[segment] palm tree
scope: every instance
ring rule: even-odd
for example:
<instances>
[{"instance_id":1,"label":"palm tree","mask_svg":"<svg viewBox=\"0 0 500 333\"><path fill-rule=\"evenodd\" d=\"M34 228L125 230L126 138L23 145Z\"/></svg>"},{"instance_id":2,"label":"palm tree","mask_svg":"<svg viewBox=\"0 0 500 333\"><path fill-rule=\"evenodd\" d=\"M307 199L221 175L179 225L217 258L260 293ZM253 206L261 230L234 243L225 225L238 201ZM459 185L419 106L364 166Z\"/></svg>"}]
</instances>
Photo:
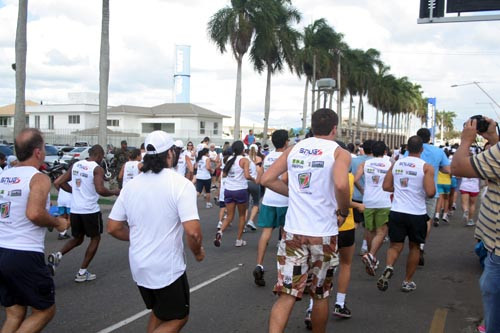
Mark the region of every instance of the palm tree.
<instances>
[{"instance_id":1,"label":"palm tree","mask_svg":"<svg viewBox=\"0 0 500 333\"><path fill-rule=\"evenodd\" d=\"M107 116L108 94L110 62L109 29L109 0L103 0L102 13L101 41L100 52L99 82L99 118L98 143L104 148L106 148L107 140Z\"/></svg>"},{"instance_id":2,"label":"palm tree","mask_svg":"<svg viewBox=\"0 0 500 333\"><path fill-rule=\"evenodd\" d=\"M266 26L273 26L273 22L276 14L269 10L269 1L263 0L231 0L231 6L227 6L219 10L213 15L208 23L207 28L211 41L215 43L221 53L227 52L226 45L229 43L237 63L237 79L236 86L235 109L234 139L238 140L240 136L241 100L242 61L250 46L256 30L263 31Z\"/></svg>"},{"instance_id":3,"label":"palm tree","mask_svg":"<svg viewBox=\"0 0 500 333\"><path fill-rule=\"evenodd\" d=\"M301 18L300 14L295 8L290 5L290 1L282 0L271 0L271 5L276 7L275 10L277 16L275 20L267 23L275 25L262 30L256 30L256 35L250 53L255 69L260 73L267 69L266 91L264 115L264 125L263 140L266 144L268 137L268 128L270 108L271 88L271 78L274 73L281 72L286 64L293 73L295 59L301 34L291 26L295 23L299 23Z\"/></svg>"},{"instance_id":4,"label":"palm tree","mask_svg":"<svg viewBox=\"0 0 500 333\"><path fill-rule=\"evenodd\" d=\"M16 62L14 68L16 72L16 98L15 107L14 130L14 138L24 129L26 124L25 101L26 71L27 43L27 24L28 4L28 0L19 0L18 16L15 45L15 56Z\"/></svg>"},{"instance_id":5,"label":"palm tree","mask_svg":"<svg viewBox=\"0 0 500 333\"><path fill-rule=\"evenodd\" d=\"M456 113L452 111L446 111L444 110L440 112L436 112L436 122L437 124L440 128L440 132L441 140L443 141L445 133L452 131L453 131L454 127L454 126L453 122L456 117Z\"/></svg>"},{"instance_id":6,"label":"palm tree","mask_svg":"<svg viewBox=\"0 0 500 333\"><path fill-rule=\"evenodd\" d=\"M395 80L394 76L389 73L390 67L383 64L379 64L377 72L373 79L372 83L368 91L368 101L371 105L375 107L376 113L375 128L378 129L379 119L379 109L382 113L382 128L383 130L384 118L384 113L382 109L384 102L390 98L390 87L391 81Z\"/></svg>"}]
</instances>

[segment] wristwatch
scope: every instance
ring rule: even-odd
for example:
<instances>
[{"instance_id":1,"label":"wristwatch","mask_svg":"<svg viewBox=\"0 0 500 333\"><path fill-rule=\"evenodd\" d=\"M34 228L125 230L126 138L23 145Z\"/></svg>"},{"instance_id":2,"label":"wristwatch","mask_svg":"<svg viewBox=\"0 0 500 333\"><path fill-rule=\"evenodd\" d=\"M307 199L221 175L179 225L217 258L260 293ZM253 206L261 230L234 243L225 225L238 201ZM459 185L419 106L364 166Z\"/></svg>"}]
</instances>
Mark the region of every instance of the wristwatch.
<instances>
[{"instance_id":1,"label":"wristwatch","mask_svg":"<svg viewBox=\"0 0 500 333\"><path fill-rule=\"evenodd\" d=\"M336 215L340 216L344 218L347 218L349 214L348 213L346 214L341 214L343 213L339 210L341 209L337 209L336 211Z\"/></svg>"}]
</instances>

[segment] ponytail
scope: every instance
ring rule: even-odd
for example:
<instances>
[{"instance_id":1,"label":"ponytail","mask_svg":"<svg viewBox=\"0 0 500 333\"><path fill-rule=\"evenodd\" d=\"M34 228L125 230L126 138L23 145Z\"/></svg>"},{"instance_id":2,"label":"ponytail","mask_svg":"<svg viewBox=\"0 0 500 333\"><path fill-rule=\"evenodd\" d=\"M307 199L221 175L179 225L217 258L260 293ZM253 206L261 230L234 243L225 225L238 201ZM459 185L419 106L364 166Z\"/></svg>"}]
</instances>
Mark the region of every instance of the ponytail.
<instances>
[{"instance_id":1,"label":"ponytail","mask_svg":"<svg viewBox=\"0 0 500 333\"><path fill-rule=\"evenodd\" d=\"M244 150L244 145L242 141L235 141L232 145L231 147L233 152L232 158L228 158L226 161L225 166L223 170L224 175L227 175L235 162L238 156L242 154Z\"/></svg>"}]
</instances>

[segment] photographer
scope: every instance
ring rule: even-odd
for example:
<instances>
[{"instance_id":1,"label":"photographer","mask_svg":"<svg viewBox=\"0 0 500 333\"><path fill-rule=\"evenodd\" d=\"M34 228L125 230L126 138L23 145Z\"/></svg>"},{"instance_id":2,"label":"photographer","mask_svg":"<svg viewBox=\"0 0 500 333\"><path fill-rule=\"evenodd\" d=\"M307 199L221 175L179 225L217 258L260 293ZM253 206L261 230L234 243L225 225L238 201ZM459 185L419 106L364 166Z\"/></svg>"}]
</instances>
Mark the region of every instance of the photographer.
<instances>
[{"instance_id":1,"label":"photographer","mask_svg":"<svg viewBox=\"0 0 500 333\"><path fill-rule=\"evenodd\" d=\"M497 133L497 125L495 121L486 117L474 116L465 123L461 138L461 143L452 160L451 168L454 175L462 177L475 178L479 177L489 181L488 190L485 196L482 200L476 228L475 237L483 241L484 245L488 252L483 273L480 279L480 287L482 292L486 332L500 332L500 289L498 285L500 278L500 222L499 218L500 204L500 161L500 150L499 137ZM477 155L469 156L470 147L475 140L477 133L490 142L491 148Z\"/></svg>"}]
</instances>

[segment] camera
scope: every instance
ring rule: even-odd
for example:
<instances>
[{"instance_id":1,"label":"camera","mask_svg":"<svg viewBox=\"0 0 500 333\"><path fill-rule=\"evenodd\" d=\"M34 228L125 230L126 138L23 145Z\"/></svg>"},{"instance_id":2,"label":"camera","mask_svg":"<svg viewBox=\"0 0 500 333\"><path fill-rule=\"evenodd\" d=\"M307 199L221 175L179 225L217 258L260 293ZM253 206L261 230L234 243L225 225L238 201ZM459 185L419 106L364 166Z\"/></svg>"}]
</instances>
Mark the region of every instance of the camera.
<instances>
[{"instance_id":1,"label":"camera","mask_svg":"<svg viewBox=\"0 0 500 333\"><path fill-rule=\"evenodd\" d=\"M477 120L476 128L478 132L479 133L483 133L487 132L489 126L489 122L481 115L475 115L470 118L471 121L475 119L476 120Z\"/></svg>"}]
</instances>

